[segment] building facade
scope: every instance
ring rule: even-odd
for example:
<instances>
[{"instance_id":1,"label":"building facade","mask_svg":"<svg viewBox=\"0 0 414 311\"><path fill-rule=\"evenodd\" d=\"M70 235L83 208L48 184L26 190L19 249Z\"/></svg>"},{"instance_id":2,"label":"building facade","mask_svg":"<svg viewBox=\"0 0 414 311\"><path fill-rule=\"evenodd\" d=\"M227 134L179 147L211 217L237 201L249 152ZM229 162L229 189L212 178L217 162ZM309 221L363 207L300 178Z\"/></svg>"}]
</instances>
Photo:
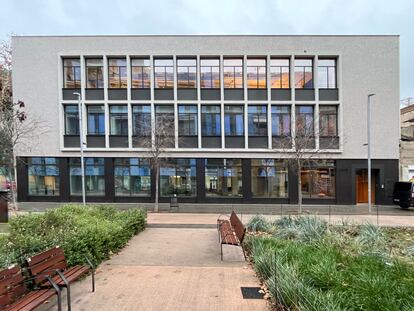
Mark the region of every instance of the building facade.
<instances>
[{"instance_id":1,"label":"building facade","mask_svg":"<svg viewBox=\"0 0 414 311\"><path fill-rule=\"evenodd\" d=\"M414 181L414 103L411 102L410 104L400 109L401 121L401 131L400 154L400 180L405 181Z\"/></svg>"},{"instance_id":2,"label":"building facade","mask_svg":"<svg viewBox=\"0 0 414 311\"><path fill-rule=\"evenodd\" d=\"M25 101L30 116L43 118L49 129L39 134L39 142L26 142L31 148L18 154L18 196L20 201L79 201L81 197L81 184L79 142L79 112L83 117L83 135L85 143L85 165L87 202L150 202L154 201L155 181L154 171L150 167L142 124L155 124L157 118L170 121L172 144L165 150L159 176L160 201L168 202L172 195L177 195L180 202L207 203L297 203L297 179L301 177L304 202L310 204L355 204L367 201L367 143L366 105L368 93L375 93L372 110L373 200L376 204L388 204L394 181L398 181L399 105L399 36L81 36L21 37L12 38L13 54L13 80L14 98ZM299 133L304 125L310 138L308 152L315 156L298 175L286 163L295 147L284 143ZM78 111L76 92L82 95L82 110Z\"/></svg>"}]
</instances>

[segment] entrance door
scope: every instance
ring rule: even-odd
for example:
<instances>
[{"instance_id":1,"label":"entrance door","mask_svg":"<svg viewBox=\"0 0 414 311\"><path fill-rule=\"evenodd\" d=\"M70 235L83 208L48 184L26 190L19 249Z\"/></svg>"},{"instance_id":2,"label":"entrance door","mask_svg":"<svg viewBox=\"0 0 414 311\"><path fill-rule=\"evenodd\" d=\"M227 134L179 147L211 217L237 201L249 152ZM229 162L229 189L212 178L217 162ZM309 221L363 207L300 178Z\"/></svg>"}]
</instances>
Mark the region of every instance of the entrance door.
<instances>
[{"instance_id":1,"label":"entrance door","mask_svg":"<svg viewBox=\"0 0 414 311\"><path fill-rule=\"evenodd\" d=\"M356 172L356 202L359 203L368 203L368 172L365 168ZM371 201L374 205L375 201L375 174L371 173Z\"/></svg>"}]
</instances>

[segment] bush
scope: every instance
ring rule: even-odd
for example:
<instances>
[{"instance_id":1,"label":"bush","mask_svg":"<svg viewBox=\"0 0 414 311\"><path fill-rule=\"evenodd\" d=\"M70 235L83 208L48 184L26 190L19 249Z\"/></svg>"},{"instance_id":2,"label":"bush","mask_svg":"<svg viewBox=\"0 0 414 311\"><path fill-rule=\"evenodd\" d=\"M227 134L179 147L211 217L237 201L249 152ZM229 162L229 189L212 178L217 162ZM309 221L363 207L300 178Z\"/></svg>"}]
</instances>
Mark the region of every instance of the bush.
<instances>
[{"instance_id":1,"label":"bush","mask_svg":"<svg viewBox=\"0 0 414 311\"><path fill-rule=\"evenodd\" d=\"M50 210L43 214L34 214L12 218L10 222L10 233L0 240L0 267L6 267L15 262L22 264L25 258L59 245L63 248L69 265L73 265L85 262L86 255L97 265L125 246L131 237L144 229L146 224L146 213L139 209L124 211L119 211L112 207L101 205L84 207L80 205L66 205L61 208Z\"/></svg>"},{"instance_id":2,"label":"bush","mask_svg":"<svg viewBox=\"0 0 414 311\"><path fill-rule=\"evenodd\" d=\"M270 231L270 225L263 215L256 215L252 217L247 224L247 230L251 232L267 232L269 229Z\"/></svg>"},{"instance_id":3,"label":"bush","mask_svg":"<svg viewBox=\"0 0 414 311\"><path fill-rule=\"evenodd\" d=\"M283 217L275 221L274 224L277 229L276 235L278 238L291 239L295 238L301 241L306 242L318 241L324 238L326 234L327 230L327 222L317 217L313 216L302 216L292 217Z\"/></svg>"}]
</instances>

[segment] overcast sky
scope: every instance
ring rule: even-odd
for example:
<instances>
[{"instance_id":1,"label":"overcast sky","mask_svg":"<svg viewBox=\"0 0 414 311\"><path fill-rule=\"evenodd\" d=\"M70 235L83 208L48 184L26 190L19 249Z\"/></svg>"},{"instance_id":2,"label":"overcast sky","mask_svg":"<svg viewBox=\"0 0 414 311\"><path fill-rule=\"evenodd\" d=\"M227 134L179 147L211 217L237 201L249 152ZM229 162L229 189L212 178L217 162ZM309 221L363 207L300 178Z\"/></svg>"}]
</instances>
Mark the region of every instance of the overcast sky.
<instances>
[{"instance_id":1,"label":"overcast sky","mask_svg":"<svg viewBox=\"0 0 414 311\"><path fill-rule=\"evenodd\" d=\"M0 0L0 39L6 39L8 34L27 35L112 34L289 34L400 34L401 98L414 97L414 60L412 56L414 49L414 0L240 0L69 0Z\"/></svg>"}]
</instances>

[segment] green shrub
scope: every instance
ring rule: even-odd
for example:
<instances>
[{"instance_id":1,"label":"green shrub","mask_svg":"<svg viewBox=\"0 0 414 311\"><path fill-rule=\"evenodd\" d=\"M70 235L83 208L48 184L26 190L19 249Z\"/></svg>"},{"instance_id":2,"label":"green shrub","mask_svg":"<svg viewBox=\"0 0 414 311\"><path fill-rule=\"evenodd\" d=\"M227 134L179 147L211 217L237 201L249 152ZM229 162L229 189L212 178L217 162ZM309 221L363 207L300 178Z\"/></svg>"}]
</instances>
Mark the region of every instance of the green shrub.
<instances>
[{"instance_id":1,"label":"green shrub","mask_svg":"<svg viewBox=\"0 0 414 311\"><path fill-rule=\"evenodd\" d=\"M277 230L276 235L278 238L289 239L297 239L304 242L309 242L318 241L324 238L326 234L327 230L327 222L317 217L311 216L301 216L293 217L289 216L285 216L275 221L274 224Z\"/></svg>"},{"instance_id":2,"label":"green shrub","mask_svg":"<svg viewBox=\"0 0 414 311\"><path fill-rule=\"evenodd\" d=\"M69 266L84 262L87 255L95 264L98 264L125 246L131 237L144 229L146 224L146 215L144 211L137 209L125 211L119 211L112 207L103 205L91 206L85 206L68 204L60 208L47 211L43 214L34 214L10 219L10 234L0 240L0 267L5 267L15 262L20 263L26 258L55 246L61 246L65 253Z\"/></svg>"},{"instance_id":3,"label":"green shrub","mask_svg":"<svg viewBox=\"0 0 414 311\"><path fill-rule=\"evenodd\" d=\"M271 227L270 226L269 222L266 220L264 216L260 215L255 215L248 222L246 227L248 231L253 232L265 232L269 231Z\"/></svg>"}]
</instances>

